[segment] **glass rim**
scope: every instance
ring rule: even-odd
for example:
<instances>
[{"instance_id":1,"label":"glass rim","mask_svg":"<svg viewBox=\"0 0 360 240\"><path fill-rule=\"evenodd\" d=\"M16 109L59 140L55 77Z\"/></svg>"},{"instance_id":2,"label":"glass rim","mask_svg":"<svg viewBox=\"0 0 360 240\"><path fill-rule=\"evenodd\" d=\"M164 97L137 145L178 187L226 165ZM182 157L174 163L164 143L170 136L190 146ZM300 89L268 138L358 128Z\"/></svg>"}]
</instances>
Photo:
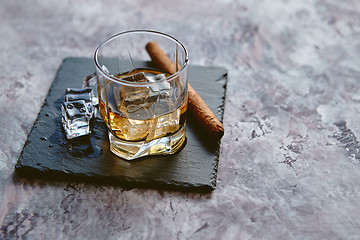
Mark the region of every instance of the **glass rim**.
<instances>
[{"instance_id":1,"label":"glass rim","mask_svg":"<svg viewBox=\"0 0 360 240\"><path fill-rule=\"evenodd\" d=\"M99 44L95 51L94 55L94 59L95 65L97 69L101 73L108 79L114 82L120 83L128 85L143 86L148 86L153 84L157 84L163 82L168 82L178 77L187 67L189 59L188 58L188 52L186 48L179 40L172 36L168 34L162 32L151 30L142 30L138 29L134 30L125 31L115 34L108 38L104 41ZM162 36L171 40L181 47L185 54L185 58L184 62L179 70L167 77L163 79L159 80L155 82L134 82L125 80L122 78L117 78L113 75L106 72L100 67L98 60L98 56L100 49L113 40L123 35L130 34L132 33L148 33Z\"/></svg>"}]
</instances>

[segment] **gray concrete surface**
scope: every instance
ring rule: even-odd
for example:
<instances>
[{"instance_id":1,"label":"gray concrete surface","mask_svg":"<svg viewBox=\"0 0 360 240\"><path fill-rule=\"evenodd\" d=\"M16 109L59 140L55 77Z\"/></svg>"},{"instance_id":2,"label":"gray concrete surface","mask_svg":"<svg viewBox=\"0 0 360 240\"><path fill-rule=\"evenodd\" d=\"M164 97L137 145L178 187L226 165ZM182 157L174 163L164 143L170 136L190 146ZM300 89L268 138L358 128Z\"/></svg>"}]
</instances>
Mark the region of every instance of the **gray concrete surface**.
<instances>
[{"instance_id":1,"label":"gray concrete surface","mask_svg":"<svg viewBox=\"0 0 360 240\"><path fill-rule=\"evenodd\" d=\"M0 239L360 239L360 143L360 92L359 87L360 65L360 2L355 0L336 1L320 0L292 1L276 0L245 1L241 0L185 1L117 1L113 0L95 1L10 1L0 0L0 213ZM113 34L124 30L145 28L166 32L179 38L188 48L192 64L224 66L229 71L224 120L225 133L221 145L217 189L210 194L181 193L142 189L127 190L112 186L97 186L83 183L35 181L14 178L14 167L58 68L65 57L72 56L91 57L98 43Z\"/></svg>"}]
</instances>

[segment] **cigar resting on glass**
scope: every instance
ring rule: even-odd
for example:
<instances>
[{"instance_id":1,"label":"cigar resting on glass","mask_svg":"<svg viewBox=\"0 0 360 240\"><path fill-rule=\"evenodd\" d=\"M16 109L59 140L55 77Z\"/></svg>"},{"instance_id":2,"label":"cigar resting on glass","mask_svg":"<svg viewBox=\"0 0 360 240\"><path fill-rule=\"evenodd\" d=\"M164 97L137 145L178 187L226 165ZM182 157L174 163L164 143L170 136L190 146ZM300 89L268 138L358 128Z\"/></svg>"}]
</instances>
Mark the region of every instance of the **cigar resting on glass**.
<instances>
[{"instance_id":1,"label":"cigar resting on glass","mask_svg":"<svg viewBox=\"0 0 360 240\"><path fill-rule=\"evenodd\" d=\"M224 135L224 129L222 124L217 118L204 101L194 89L188 83L188 109L191 115L195 118L198 123L209 136L219 139ZM156 42L152 41L146 44L146 49L148 53L151 58L154 65L161 70L162 70L171 74L175 74L175 65L160 47Z\"/></svg>"}]
</instances>

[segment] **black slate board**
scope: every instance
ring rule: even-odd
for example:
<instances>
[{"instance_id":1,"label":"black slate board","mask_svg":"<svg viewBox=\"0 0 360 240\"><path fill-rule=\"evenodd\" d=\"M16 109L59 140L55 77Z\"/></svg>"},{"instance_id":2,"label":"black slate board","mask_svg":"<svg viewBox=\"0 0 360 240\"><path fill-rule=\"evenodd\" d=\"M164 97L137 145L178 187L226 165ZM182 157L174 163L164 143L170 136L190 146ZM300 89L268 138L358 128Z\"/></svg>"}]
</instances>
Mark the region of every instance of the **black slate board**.
<instances>
[{"instance_id":1,"label":"black slate board","mask_svg":"<svg viewBox=\"0 0 360 240\"><path fill-rule=\"evenodd\" d=\"M69 181L88 181L103 184L116 184L126 187L143 187L163 189L199 191L212 191L216 185L219 150L219 142L210 141L202 133L190 116L187 123L186 144L184 148L175 155L148 157L129 162L119 158L110 152L105 125L101 119L95 119L92 123L92 132L90 137L83 137L74 141L66 140L61 127L61 107L66 87L81 88L83 78L94 71L93 59L85 58L66 58L59 69L45 101L29 135L15 168L17 176L53 179ZM209 106L219 119L222 119L227 72L224 68L218 67L190 66L188 74L189 81Z\"/></svg>"}]
</instances>

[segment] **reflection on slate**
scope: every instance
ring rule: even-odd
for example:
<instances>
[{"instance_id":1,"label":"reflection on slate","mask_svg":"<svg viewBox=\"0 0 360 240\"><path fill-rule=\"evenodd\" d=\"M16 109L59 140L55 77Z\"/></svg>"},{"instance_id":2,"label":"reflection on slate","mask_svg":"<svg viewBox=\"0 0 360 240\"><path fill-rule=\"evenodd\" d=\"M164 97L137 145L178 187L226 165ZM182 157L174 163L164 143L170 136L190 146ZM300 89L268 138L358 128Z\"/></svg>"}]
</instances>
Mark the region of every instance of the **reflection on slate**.
<instances>
[{"instance_id":1,"label":"reflection on slate","mask_svg":"<svg viewBox=\"0 0 360 240\"><path fill-rule=\"evenodd\" d=\"M49 179L72 181L90 181L95 183L114 184L126 187L144 187L164 189L199 191L212 191L216 185L219 143L210 144L197 128L190 117L188 118L187 131L187 142L184 148L175 155L148 157L129 162L117 157L109 151L109 145L105 126L102 120L96 118L91 121L92 131L90 136L86 136L70 141L66 139L61 128L61 106L66 88L81 88L83 78L94 71L93 59L83 58L66 58L60 68L40 112L16 165L16 173L21 176L32 177L45 177ZM188 78L191 84L203 98L218 118L222 119L227 70L220 67L189 66Z\"/></svg>"}]
</instances>

